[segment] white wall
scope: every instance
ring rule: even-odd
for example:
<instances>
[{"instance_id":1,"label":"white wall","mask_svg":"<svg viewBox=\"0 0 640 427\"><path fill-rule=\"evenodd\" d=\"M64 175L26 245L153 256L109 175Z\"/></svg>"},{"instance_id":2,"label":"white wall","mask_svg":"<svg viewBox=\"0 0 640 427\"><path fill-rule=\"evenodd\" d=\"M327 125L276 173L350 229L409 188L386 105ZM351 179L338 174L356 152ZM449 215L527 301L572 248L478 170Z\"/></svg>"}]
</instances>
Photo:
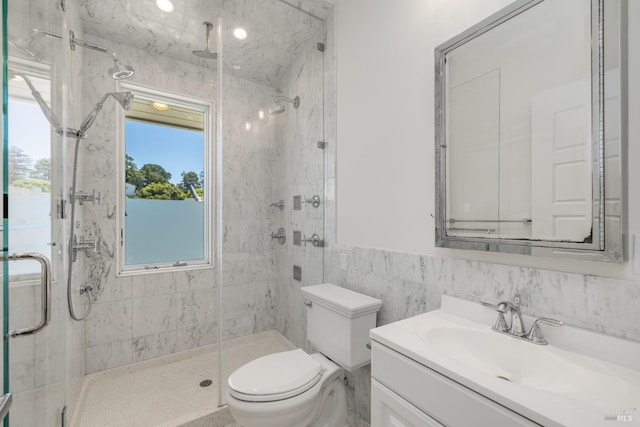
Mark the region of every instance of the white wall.
<instances>
[{"instance_id":1,"label":"white wall","mask_svg":"<svg viewBox=\"0 0 640 427\"><path fill-rule=\"evenodd\" d=\"M339 244L369 247L404 252L453 257L615 277L633 277L630 264L613 265L515 255L450 250L434 247L434 222L430 215L434 210L434 48L440 44L508 4L510 0L405 0L393 2L382 0L336 0L337 76L337 231ZM630 1L629 10L629 118L640 115L638 77L640 69L638 49L639 43L640 4ZM629 231L640 234L640 195L638 191L640 170L629 169ZM632 122L629 126L629 165L635 159L640 160L640 150L634 142L640 135L639 124Z\"/></svg>"}]
</instances>

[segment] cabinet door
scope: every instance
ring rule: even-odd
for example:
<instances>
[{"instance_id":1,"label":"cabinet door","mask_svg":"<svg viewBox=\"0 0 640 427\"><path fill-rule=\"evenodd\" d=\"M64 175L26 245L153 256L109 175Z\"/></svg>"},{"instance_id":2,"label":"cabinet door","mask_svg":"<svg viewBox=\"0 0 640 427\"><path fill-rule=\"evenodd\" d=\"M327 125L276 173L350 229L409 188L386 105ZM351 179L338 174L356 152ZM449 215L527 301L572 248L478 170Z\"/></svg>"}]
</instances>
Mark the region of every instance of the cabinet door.
<instances>
[{"instance_id":1,"label":"cabinet door","mask_svg":"<svg viewBox=\"0 0 640 427\"><path fill-rule=\"evenodd\" d=\"M372 379L371 402L371 427L444 427L425 413L421 411L374 379Z\"/></svg>"}]
</instances>

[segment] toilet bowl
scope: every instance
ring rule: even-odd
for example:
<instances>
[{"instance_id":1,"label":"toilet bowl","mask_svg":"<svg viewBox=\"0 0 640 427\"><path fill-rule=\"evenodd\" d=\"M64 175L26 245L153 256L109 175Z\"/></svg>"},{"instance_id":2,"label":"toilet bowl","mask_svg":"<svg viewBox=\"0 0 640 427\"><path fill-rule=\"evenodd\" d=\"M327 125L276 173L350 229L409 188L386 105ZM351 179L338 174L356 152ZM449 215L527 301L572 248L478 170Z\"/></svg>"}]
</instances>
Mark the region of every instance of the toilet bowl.
<instances>
[{"instance_id":1,"label":"toilet bowl","mask_svg":"<svg viewBox=\"0 0 640 427\"><path fill-rule=\"evenodd\" d=\"M375 327L377 313L382 301L330 284L302 287L307 317L307 340L320 352L310 355L299 349L273 354L256 359L238 369L228 379L227 403L232 415L243 427L347 427L346 394L343 381L345 370L350 371L370 363L370 352L367 346L369 330Z\"/></svg>"},{"instance_id":2,"label":"toilet bowl","mask_svg":"<svg viewBox=\"0 0 640 427\"><path fill-rule=\"evenodd\" d=\"M255 360L234 372L228 379L227 403L233 416L243 427L346 427L346 398L343 382L344 370L321 354L309 355L298 349L270 355Z\"/></svg>"}]
</instances>

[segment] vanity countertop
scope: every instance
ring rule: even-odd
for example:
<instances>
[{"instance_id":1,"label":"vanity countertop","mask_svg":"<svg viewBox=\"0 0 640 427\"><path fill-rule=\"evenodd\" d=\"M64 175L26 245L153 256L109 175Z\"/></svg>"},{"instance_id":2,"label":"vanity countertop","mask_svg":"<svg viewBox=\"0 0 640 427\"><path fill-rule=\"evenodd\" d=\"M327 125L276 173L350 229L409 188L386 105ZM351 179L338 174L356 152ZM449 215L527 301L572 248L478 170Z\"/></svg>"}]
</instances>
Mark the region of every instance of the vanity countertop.
<instances>
[{"instance_id":1,"label":"vanity countertop","mask_svg":"<svg viewBox=\"0 0 640 427\"><path fill-rule=\"evenodd\" d=\"M538 345L493 331L491 327L495 322L497 313L475 302L443 295L440 309L373 329L370 333L372 339L516 412L537 423L547 426L610 426L612 421L626 421L624 425L640 425L640 343L622 339L566 325L559 328L541 326L549 345ZM527 328L534 319L524 315Z\"/></svg>"}]
</instances>

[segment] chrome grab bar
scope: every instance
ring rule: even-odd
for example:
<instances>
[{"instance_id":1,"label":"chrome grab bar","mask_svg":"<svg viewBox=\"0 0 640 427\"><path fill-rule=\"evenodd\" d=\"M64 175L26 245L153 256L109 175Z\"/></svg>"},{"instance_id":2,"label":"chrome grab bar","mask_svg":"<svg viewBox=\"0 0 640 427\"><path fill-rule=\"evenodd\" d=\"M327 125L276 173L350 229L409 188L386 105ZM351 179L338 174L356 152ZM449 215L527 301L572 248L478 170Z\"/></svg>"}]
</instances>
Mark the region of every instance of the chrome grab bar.
<instances>
[{"instance_id":1,"label":"chrome grab bar","mask_svg":"<svg viewBox=\"0 0 640 427\"><path fill-rule=\"evenodd\" d=\"M13 397L11 393L6 393L6 394L0 397L0 422L2 422L6 416L7 416L11 406Z\"/></svg>"},{"instance_id":2,"label":"chrome grab bar","mask_svg":"<svg viewBox=\"0 0 640 427\"><path fill-rule=\"evenodd\" d=\"M37 253L14 253L6 255L0 255L0 261L11 261L32 260L37 261L41 264L42 304L42 320L36 326L9 331L8 336L12 338L21 336L34 334L45 328L49 323L51 319L51 313L50 309L51 303L51 269L49 260L44 255Z\"/></svg>"}]
</instances>

